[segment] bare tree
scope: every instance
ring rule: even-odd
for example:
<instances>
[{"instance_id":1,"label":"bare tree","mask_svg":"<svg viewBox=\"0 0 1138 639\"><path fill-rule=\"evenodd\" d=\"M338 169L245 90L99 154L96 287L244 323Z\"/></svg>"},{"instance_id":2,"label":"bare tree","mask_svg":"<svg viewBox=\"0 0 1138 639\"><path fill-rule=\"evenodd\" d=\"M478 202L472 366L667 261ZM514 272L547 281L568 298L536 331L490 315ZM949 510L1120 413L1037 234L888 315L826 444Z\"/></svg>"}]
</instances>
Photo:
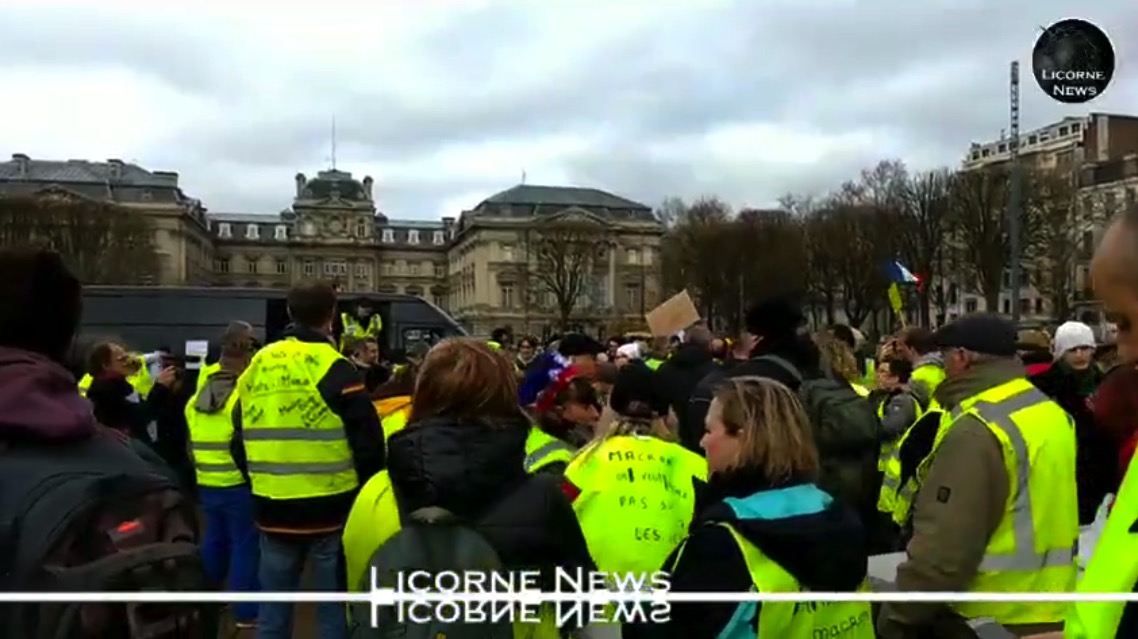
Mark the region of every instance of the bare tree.
<instances>
[{"instance_id":1,"label":"bare tree","mask_svg":"<svg viewBox=\"0 0 1138 639\"><path fill-rule=\"evenodd\" d=\"M1040 275L1034 283L1037 289L1049 298L1053 315L1066 318L1070 313L1072 298L1075 292L1075 268L1081 257L1082 235L1091 228L1093 211L1090 207L1081 206L1076 197L1077 188L1069 171L1035 171L1028 176L1025 207L1030 210L1036 222L1036 232L1029 237L1038 261Z\"/></svg>"},{"instance_id":2,"label":"bare tree","mask_svg":"<svg viewBox=\"0 0 1138 639\"><path fill-rule=\"evenodd\" d=\"M988 311L998 312L999 295L1002 289L1010 251L1007 217L1008 189L1008 174L1002 166L959 173L953 181L951 212L954 234L965 275L982 294Z\"/></svg>"},{"instance_id":3,"label":"bare tree","mask_svg":"<svg viewBox=\"0 0 1138 639\"><path fill-rule=\"evenodd\" d=\"M656 217L664 224L665 228L672 228L684 220L688 211L688 206L683 199L676 197L669 197L664 200L655 212Z\"/></svg>"},{"instance_id":4,"label":"bare tree","mask_svg":"<svg viewBox=\"0 0 1138 639\"><path fill-rule=\"evenodd\" d=\"M593 282L593 272L599 258L605 249L606 235L605 229L597 223L586 220L555 220L543 223L533 234L529 244L534 260L534 268L530 278L551 295L562 328L567 327L578 300L588 293Z\"/></svg>"},{"instance_id":5,"label":"bare tree","mask_svg":"<svg viewBox=\"0 0 1138 639\"><path fill-rule=\"evenodd\" d=\"M924 276L927 282L938 282L936 287L925 285L918 290L919 309L921 324L930 325L930 301L934 301L940 315L947 314L949 283L945 281L945 239L949 229L950 198L953 175L948 169L939 169L910 175L902 187L903 206L901 210L904 222L898 227L900 239L898 251L908 266Z\"/></svg>"},{"instance_id":6,"label":"bare tree","mask_svg":"<svg viewBox=\"0 0 1138 639\"><path fill-rule=\"evenodd\" d=\"M703 316L713 321L717 318L726 317L725 305L738 291L738 273L733 271L739 257L725 247L732 237L731 207L718 198L706 197L698 200L685 210L663 239L662 246L662 273L666 289L673 291L688 288Z\"/></svg>"},{"instance_id":7,"label":"bare tree","mask_svg":"<svg viewBox=\"0 0 1138 639\"><path fill-rule=\"evenodd\" d=\"M88 284L151 284L157 281L161 267L154 241L154 229L149 219L142 214L113 204L73 196L52 194L30 197L0 197L0 244L41 246L59 251L80 280Z\"/></svg>"}]
</instances>

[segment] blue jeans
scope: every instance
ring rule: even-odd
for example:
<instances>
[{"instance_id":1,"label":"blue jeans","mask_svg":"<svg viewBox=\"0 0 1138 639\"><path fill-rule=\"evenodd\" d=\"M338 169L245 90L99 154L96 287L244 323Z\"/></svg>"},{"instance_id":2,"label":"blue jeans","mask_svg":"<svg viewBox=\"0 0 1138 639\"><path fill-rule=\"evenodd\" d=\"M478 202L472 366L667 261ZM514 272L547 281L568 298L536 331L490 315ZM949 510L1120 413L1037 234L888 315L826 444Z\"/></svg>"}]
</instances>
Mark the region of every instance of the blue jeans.
<instances>
[{"instance_id":1,"label":"blue jeans","mask_svg":"<svg viewBox=\"0 0 1138 639\"><path fill-rule=\"evenodd\" d=\"M300 583L306 559L311 559L312 590L323 592L344 592L341 564L342 545L340 532L306 536L285 536L261 533L260 583L264 592L293 592L301 590ZM261 603L256 639L291 639L293 635L293 603ZM321 639L346 639L348 634L346 605L341 602L316 604L317 636Z\"/></svg>"},{"instance_id":2,"label":"blue jeans","mask_svg":"<svg viewBox=\"0 0 1138 639\"><path fill-rule=\"evenodd\" d=\"M243 485L230 488L215 488L203 487L199 489L199 497L204 513L206 526L201 547L203 564L209 578L216 584L226 584L226 590L233 592L255 592L259 590L258 585L259 534L254 522L252 497L249 487ZM257 619L258 607L256 603L239 603L234 606L234 621L239 622L252 622Z\"/></svg>"}]
</instances>

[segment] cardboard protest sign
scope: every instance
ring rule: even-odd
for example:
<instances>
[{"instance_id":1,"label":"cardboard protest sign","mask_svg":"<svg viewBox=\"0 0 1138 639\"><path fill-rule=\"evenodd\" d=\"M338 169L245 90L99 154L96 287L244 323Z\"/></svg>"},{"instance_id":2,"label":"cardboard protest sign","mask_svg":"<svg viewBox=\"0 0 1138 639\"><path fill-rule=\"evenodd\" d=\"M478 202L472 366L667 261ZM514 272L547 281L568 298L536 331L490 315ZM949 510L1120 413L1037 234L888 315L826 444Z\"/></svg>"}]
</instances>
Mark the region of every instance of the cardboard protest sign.
<instances>
[{"instance_id":1,"label":"cardboard protest sign","mask_svg":"<svg viewBox=\"0 0 1138 639\"><path fill-rule=\"evenodd\" d=\"M662 303L646 314L645 319L653 336L660 337L668 337L691 326L700 320L700 316L689 294L685 289Z\"/></svg>"}]
</instances>

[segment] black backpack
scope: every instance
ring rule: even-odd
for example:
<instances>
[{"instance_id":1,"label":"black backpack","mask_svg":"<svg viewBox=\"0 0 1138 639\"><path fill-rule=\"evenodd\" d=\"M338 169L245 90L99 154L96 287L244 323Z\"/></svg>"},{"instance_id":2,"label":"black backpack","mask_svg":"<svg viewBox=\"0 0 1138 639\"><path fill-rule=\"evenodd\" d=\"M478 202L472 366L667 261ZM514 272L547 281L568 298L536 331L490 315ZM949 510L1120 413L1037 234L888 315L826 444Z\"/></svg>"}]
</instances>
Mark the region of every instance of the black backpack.
<instances>
[{"instance_id":1,"label":"black backpack","mask_svg":"<svg viewBox=\"0 0 1138 639\"><path fill-rule=\"evenodd\" d=\"M806 379L793 364L780 357L767 355L758 358L778 365L799 380L798 396L810 421L821 464L818 486L860 512L871 512L876 506L880 484L877 462L883 435L882 426L870 401L856 392L850 384L842 380L825 377Z\"/></svg>"},{"instance_id":2,"label":"black backpack","mask_svg":"<svg viewBox=\"0 0 1138 639\"><path fill-rule=\"evenodd\" d=\"M431 575L451 571L468 574L472 572L492 573L502 571L503 566L498 554L485 538L450 512L440 508L424 508L406 516L402 529L375 551L369 563L369 569L355 589L369 592L372 587L372 568L376 573L375 588L395 588L397 574L408 575L413 571L423 571ZM398 620L395 608L381 606L376 612L376 624L372 624L372 610L369 604L353 604L349 607L351 618L351 637L357 639L513 639L513 625L507 620L481 624L435 621L419 624Z\"/></svg>"},{"instance_id":3,"label":"black backpack","mask_svg":"<svg viewBox=\"0 0 1138 639\"><path fill-rule=\"evenodd\" d=\"M0 445L0 588L9 592L102 592L211 591L199 556L197 512L172 481L151 468L125 443L107 435L79 443L51 445ZM216 639L218 607L192 603L20 603L0 605L0 636L25 639Z\"/></svg>"}]
</instances>

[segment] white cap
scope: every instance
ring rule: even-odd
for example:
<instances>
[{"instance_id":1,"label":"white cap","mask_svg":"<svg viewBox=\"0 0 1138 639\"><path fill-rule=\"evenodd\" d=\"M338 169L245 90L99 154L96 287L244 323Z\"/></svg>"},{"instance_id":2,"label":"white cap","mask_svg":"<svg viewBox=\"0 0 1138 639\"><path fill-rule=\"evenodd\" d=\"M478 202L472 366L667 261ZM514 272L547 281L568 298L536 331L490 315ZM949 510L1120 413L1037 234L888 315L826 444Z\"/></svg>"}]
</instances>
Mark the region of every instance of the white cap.
<instances>
[{"instance_id":1,"label":"white cap","mask_svg":"<svg viewBox=\"0 0 1138 639\"><path fill-rule=\"evenodd\" d=\"M1053 340L1053 352L1056 358L1062 357L1068 351L1082 347L1096 347L1096 342L1093 330L1087 325L1080 322L1070 321L1063 324L1057 328Z\"/></svg>"}]
</instances>

